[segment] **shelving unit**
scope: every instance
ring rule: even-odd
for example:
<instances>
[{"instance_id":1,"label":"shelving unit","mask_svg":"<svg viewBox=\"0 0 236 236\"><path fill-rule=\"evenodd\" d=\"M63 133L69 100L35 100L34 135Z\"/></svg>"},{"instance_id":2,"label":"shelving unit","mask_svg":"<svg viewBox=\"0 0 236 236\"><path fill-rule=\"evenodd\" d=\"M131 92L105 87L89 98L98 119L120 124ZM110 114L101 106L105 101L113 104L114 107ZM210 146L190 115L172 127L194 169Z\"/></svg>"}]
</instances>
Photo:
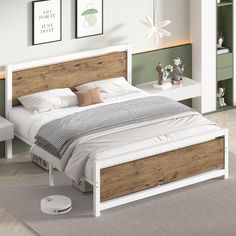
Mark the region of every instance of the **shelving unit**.
<instances>
[{"instance_id":1,"label":"shelving unit","mask_svg":"<svg viewBox=\"0 0 236 236\"><path fill-rule=\"evenodd\" d=\"M193 57L192 64L192 79L199 81L202 85L202 94L201 98L193 99L193 106L203 114L229 109L236 106L236 69L236 60L234 60L236 49L236 30L233 29L236 24L236 0L223 0L219 3L215 0L190 0L190 34L192 42L192 53ZM216 50L217 38L217 31L221 31L222 29L225 37L223 46L229 48L229 53L219 55ZM220 108L217 105L217 91L219 87L225 87L227 91L225 95L226 107Z\"/></svg>"},{"instance_id":2,"label":"shelving unit","mask_svg":"<svg viewBox=\"0 0 236 236\"><path fill-rule=\"evenodd\" d=\"M226 88L225 101L227 105L226 107L219 107L217 101L216 110L220 111L232 108L234 104L234 88L233 90L234 84L234 71L233 67L234 63L233 59L234 57L234 47L233 43L234 39L233 32L233 4L234 6L233 0L221 0L221 2L217 4L217 32L223 31L224 41L223 46L229 49L230 53L221 54L217 54L217 90L218 92L218 88L222 87Z\"/></svg>"}]
</instances>

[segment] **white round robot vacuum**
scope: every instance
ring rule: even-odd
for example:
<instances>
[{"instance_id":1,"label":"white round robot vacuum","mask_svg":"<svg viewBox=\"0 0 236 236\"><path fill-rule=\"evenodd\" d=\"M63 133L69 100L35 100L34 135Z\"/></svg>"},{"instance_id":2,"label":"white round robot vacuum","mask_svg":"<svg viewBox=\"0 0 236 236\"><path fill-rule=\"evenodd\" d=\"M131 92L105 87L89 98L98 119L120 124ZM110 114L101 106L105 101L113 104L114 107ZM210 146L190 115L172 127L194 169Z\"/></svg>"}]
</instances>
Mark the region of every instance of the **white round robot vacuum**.
<instances>
[{"instance_id":1,"label":"white round robot vacuum","mask_svg":"<svg viewBox=\"0 0 236 236\"><path fill-rule=\"evenodd\" d=\"M72 203L71 199L65 196L59 195L51 195L53 196L48 196L42 199L41 202L40 206L43 213L51 215L58 215L68 213L72 208Z\"/></svg>"}]
</instances>

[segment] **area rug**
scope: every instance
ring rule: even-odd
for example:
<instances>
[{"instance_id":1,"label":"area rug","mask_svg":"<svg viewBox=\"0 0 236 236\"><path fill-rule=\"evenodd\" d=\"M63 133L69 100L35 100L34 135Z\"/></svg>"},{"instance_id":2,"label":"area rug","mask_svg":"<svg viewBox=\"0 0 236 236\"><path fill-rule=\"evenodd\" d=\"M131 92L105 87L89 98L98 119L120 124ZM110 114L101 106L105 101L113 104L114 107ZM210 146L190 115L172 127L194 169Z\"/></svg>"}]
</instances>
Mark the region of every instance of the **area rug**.
<instances>
[{"instance_id":1,"label":"area rug","mask_svg":"<svg viewBox=\"0 0 236 236\"><path fill-rule=\"evenodd\" d=\"M236 235L236 155L230 154L230 180L218 179L212 180L199 184L156 196L102 212L101 217L95 219L92 215L92 194L85 195L74 189L71 184L71 181L61 173L56 173L56 185L52 188L48 186L48 176L44 175L27 181L23 181L0 189L0 205L6 209L16 217L27 225L40 235L44 236L101 236L140 236L151 235L160 236L170 235L177 236L194 235L225 236ZM73 208L71 212L65 215L57 216L52 216L46 215L40 212L40 201L43 197L55 194L63 194L69 196L73 202Z\"/></svg>"}]
</instances>

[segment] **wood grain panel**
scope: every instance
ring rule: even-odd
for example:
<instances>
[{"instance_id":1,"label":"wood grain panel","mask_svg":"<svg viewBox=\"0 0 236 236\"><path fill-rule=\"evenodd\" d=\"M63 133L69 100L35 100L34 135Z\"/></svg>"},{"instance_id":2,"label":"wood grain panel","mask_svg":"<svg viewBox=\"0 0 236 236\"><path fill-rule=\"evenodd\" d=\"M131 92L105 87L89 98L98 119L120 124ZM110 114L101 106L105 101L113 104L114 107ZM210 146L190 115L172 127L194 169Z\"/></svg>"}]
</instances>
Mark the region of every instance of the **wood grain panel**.
<instances>
[{"instance_id":1,"label":"wood grain panel","mask_svg":"<svg viewBox=\"0 0 236 236\"><path fill-rule=\"evenodd\" d=\"M149 188L179 180L212 170L224 168L224 138L220 138L215 140L165 153L149 157L139 160L115 166L107 168L101 170L101 201L107 200L122 196Z\"/></svg>"},{"instance_id":2,"label":"wood grain panel","mask_svg":"<svg viewBox=\"0 0 236 236\"><path fill-rule=\"evenodd\" d=\"M67 87L73 89L78 85L93 81L105 79L109 79L114 77L118 77L122 76L127 78L127 52L116 52L100 56L83 59L56 64L35 68L26 70L18 71L13 73L13 106L19 105L17 98L21 96L43 91L59 88L63 88Z\"/></svg>"}]
</instances>

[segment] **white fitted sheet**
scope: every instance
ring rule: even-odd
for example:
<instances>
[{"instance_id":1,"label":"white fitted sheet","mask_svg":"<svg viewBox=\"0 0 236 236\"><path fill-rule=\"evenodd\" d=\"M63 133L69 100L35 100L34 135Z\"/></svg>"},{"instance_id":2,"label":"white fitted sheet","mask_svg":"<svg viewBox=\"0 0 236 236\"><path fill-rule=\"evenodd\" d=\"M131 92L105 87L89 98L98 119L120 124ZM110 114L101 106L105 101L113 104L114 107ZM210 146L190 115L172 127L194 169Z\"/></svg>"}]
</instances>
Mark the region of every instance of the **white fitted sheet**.
<instances>
[{"instance_id":1,"label":"white fitted sheet","mask_svg":"<svg viewBox=\"0 0 236 236\"><path fill-rule=\"evenodd\" d=\"M75 142L70 149L73 150L69 159L65 158L59 159L36 145L33 148L33 153L41 157L60 170L65 171L66 175L78 184L79 181L78 175L79 176L83 175L88 182L92 184L93 176L93 165L95 158L102 159L110 158L116 156L123 155L127 153L140 152L144 155L146 151L149 148L163 144L186 139L210 132L220 128L213 123L209 121L200 115L187 117L168 120L161 122L119 132L108 134L86 140L79 144Z\"/></svg>"},{"instance_id":2,"label":"white fitted sheet","mask_svg":"<svg viewBox=\"0 0 236 236\"><path fill-rule=\"evenodd\" d=\"M104 103L94 105L85 107L80 107L76 106L67 108L59 109L53 111L42 113L36 114L32 114L32 113L28 111L22 106L13 107L9 114L9 119L14 125L15 130L15 134L26 141L30 144L33 145L34 141L34 137L35 137L39 129L45 124L53 120L84 110L91 109L95 107L101 106L105 103L114 103L116 102L134 98L139 97L146 96L146 93L145 93L141 91L139 92L135 92L128 95L118 96L114 98L108 99L105 100Z\"/></svg>"}]
</instances>

